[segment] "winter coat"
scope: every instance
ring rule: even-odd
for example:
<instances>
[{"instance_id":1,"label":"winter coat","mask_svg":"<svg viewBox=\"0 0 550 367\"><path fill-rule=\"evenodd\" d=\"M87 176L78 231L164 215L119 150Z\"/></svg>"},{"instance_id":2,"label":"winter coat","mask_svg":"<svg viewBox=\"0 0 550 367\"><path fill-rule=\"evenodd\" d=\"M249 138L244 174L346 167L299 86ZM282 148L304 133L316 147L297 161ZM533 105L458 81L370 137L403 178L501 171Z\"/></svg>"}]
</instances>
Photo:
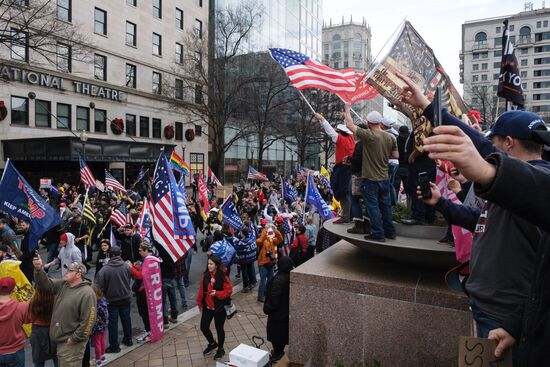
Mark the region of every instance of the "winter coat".
<instances>
[{"instance_id":1,"label":"winter coat","mask_svg":"<svg viewBox=\"0 0 550 367\"><path fill-rule=\"evenodd\" d=\"M0 355L2 355L14 353L25 347L25 335L22 326L27 314L28 307L28 303L19 302L15 300L11 300L4 303L0 303L0 329L2 332L0 335Z\"/></svg>"},{"instance_id":2,"label":"winter coat","mask_svg":"<svg viewBox=\"0 0 550 367\"><path fill-rule=\"evenodd\" d=\"M130 300L132 295L130 284L132 273L130 267L124 262L120 256L115 256L110 258L108 263L101 269L96 278L95 283L100 287L109 303L122 303Z\"/></svg>"},{"instance_id":3,"label":"winter coat","mask_svg":"<svg viewBox=\"0 0 550 367\"><path fill-rule=\"evenodd\" d=\"M205 307L216 312L225 312L224 307L232 295L232 285L228 276L224 276L223 281L215 280L213 273L205 272L202 276L197 296L196 303L201 311ZM210 294L212 290L216 290L216 294L212 297Z\"/></svg>"},{"instance_id":4,"label":"winter coat","mask_svg":"<svg viewBox=\"0 0 550 367\"><path fill-rule=\"evenodd\" d=\"M61 248L59 251L58 259L60 260L62 272L62 275L65 275L66 270L64 266L72 264L74 262L82 263L82 254L80 250L74 243L74 235L71 233L66 233L67 237L67 242L66 246Z\"/></svg>"},{"instance_id":5,"label":"winter coat","mask_svg":"<svg viewBox=\"0 0 550 367\"><path fill-rule=\"evenodd\" d=\"M278 271L274 278L268 283L266 293L265 302L263 308L264 313L268 315L267 326L267 339L274 344L280 344L278 345L288 344L289 334L289 301L290 279L290 272L294 265L290 257L284 256L278 261Z\"/></svg>"},{"instance_id":6,"label":"winter coat","mask_svg":"<svg viewBox=\"0 0 550 367\"><path fill-rule=\"evenodd\" d=\"M109 317L108 307L108 303L107 298L103 297L97 300L97 304L96 311L97 309L96 321L92 331L93 334L104 332L107 330Z\"/></svg>"}]
</instances>

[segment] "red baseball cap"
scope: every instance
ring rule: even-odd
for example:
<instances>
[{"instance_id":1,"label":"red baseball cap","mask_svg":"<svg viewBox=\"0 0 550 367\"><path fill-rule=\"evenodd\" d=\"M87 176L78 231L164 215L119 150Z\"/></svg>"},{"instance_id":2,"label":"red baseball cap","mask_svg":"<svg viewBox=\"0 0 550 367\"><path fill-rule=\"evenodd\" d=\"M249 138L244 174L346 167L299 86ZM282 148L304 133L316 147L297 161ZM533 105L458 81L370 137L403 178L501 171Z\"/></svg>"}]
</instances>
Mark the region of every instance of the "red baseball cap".
<instances>
[{"instance_id":1,"label":"red baseball cap","mask_svg":"<svg viewBox=\"0 0 550 367\"><path fill-rule=\"evenodd\" d=\"M0 278L0 293L11 293L15 287L16 285L14 278L10 277L3 277L5 278Z\"/></svg>"}]
</instances>

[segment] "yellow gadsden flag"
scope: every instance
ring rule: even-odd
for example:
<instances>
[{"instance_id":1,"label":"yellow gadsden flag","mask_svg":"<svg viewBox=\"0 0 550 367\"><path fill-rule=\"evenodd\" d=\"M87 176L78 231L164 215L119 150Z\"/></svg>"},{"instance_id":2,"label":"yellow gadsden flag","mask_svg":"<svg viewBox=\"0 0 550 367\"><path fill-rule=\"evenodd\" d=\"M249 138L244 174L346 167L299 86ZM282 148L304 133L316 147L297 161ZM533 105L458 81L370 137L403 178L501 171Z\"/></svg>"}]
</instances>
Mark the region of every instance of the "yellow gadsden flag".
<instances>
[{"instance_id":1,"label":"yellow gadsden flag","mask_svg":"<svg viewBox=\"0 0 550 367\"><path fill-rule=\"evenodd\" d=\"M19 268L20 261L11 260L7 260L0 263L0 278L6 277L10 277L15 280L16 286L12 294L12 298L20 302L28 302L31 298L33 294L34 289L29 281ZM23 329L26 335L30 336L32 324L23 324Z\"/></svg>"},{"instance_id":2,"label":"yellow gadsden flag","mask_svg":"<svg viewBox=\"0 0 550 367\"><path fill-rule=\"evenodd\" d=\"M328 179L330 183L330 175L327 169L323 166L321 166L321 170L320 174Z\"/></svg>"}]
</instances>

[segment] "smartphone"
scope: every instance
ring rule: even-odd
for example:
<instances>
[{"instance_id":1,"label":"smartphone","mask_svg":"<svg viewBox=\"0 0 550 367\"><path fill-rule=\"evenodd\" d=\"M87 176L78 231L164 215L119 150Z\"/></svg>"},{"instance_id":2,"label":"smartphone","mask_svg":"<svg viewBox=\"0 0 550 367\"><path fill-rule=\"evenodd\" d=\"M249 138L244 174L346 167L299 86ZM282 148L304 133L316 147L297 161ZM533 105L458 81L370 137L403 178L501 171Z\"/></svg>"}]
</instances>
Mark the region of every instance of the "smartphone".
<instances>
[{"instance_id":1,"label":"smartphone","mask_svg":"<svg viewBox=\"0 0 550 367\"><path fill-rule=\"evenodd\" d=\"M427 172L420 172L418 175L418 180L419 184L422 194L423 199L430 199L432 196L430 185L430 183Z\"/></svg>"},{"instance_id":2,"label":"smartphone","mask_svg":"<svg viewBox=\"0 0 550 367\"><path fill-rule=\"evenodd\" d=\"M437 86L435 92L433 102L434 113L434 117L433 126L436 127L440 126L442 122L441 119L442 119L441 112L441 90L439 86Z\"/></svg>"}]
</instances>

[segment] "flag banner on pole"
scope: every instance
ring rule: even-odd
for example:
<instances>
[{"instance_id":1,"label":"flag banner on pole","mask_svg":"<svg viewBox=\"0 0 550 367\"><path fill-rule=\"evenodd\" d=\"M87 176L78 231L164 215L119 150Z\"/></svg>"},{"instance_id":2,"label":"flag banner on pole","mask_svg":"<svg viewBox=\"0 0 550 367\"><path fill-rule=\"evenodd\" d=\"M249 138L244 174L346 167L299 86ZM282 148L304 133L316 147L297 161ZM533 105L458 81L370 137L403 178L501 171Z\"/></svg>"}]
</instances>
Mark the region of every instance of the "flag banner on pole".
<instances>
[{"instance_id":1,"label":"flag banner on pole","mask_svg":"<svg viewBox=\"0 0 550 367\"><path fill-rule=\"evenodd\" d=\"M320 175L326 177L330 182L330 175L328 170L323 166L321 166Z\"/></svg>"},{"instance_id":2,"label":"flag banner on pole","mask_svg":"<svg viewBox=\"0 0 550 367\"><path fill-rule=\"evenodd\" d=\"M183 158L178 155L175 151L173 151L170 158L170 164L174 169L183 174L187 176L190 176L190 169L188 165L183 159Z\"/></svg>"},{"instance_id":3,"label":"flag banner on pole","mask_svg":"<svg viewBox=\"0 0 550 367\"><path fill-rule=\"evenodd\" d=\"M208 166L207 176L210 180L210 181L218 186L222 186L222 184L215 175L211 168L209 167Z\"/></svg>"},{"instance_id":4,"label":"flag banner on pole","mask_svg":"<svg viewBox=\"0 0 550 367\"><path fill-rule=\"evenodd\" d=\"M185 185L184 175L181 175L180 179L178 183L178 187L180 191L181 191L184 196L184 197L188 197L187 196Z\"/></svg>"},{"instance_id":5,"label":"flag banner on pole","mask_svg":"<svg viewBox=\"0 0 550 367\"><path fill-rule=\"evenodd\" d=\"M168 161L163 151L161 151L155 169L151 204L153 215L152 234L154 238L170 255L174 262L183 256L194 243L196 236L186 205L185 198L177 186L174 176L170 170Z\"/></svg>"},{"instance_id":6,"label":"flag banner on pole","mask_svg":"<svg viewBox=\"0 0 550 367\"><path fill-rule=\"evenodd\" d=\"M301 53L292 50L280 48L269 48L270 55L275 61L281 65L296 89L301 90L312 88L322 89L338 95L348 103L350 96L354 94L356 90L356 82L359 76L353 68L342 70L335 70Z\"/></svg>"},{"instance_id":7,"label":"flag banner on pole","mask_svg":"<svg viewBox=\"0 0 550 367\"><path fill-rule=\"evenodd\" d=\"M88 166L81 155L80 157L79 155L80 173L81 181L84 185L86 189L97 186L96 185L96 180Z\"/></svg>"},{"instance_id":8,"label":"flag banner on pole","mask_svg":"<svg viewBox=\"0 0 550 367\"><path fill-rule=\"evenodd\" d=\"M38 242L44 233L55 226L61 224L61 219L58 213L46 202L42 198L28 183L16 169L11 161L8 158L0 184L0 210L30 223L29 238L29 251L33 250L38 246Z\"/></svg>"},{"instance_id":9,"label":"flag banner on pole","mask_svg":"<svg viewBox=\"0 0 550 367\"><path fill-rule=\"evenodd\" d=\"M89 197L89 193L87 190L85 197L83 209L82 211L82 215L85 219L89 235L88 239L86 241L86 246L91 246L93 238L92 234L93 234L97 222Z\"/></svg>"},{"instance_id":10,"label":"flag banner on pole","mask_svg":"<svg viewBox=\"0 0 550 367\"><path fill-rule=\"evenodd\" d=\"M126 202L122 201L112 212L110 218L110 220L116 224L117 225L121 227L128 223L128 214L129 214L126 206Z\"/></svg>"},{"instance_id":11,"label":"flag banner on pole","mask_svg":"<svg viewBox=\"0 0 550 367\"><path fill-rule=\"evenodd\" d=\"M144 172L143 165L140 169L136 178L132 184L130 188L131 189L133 189L145 176L147 171L149 170L145 171Z\"/></svg>"},{"instance_id":12,"label":"flag banner on pole","mask_svg":"<svg viewBox=\"0 0 550 367\"><path fill-rule=\"evenodd\" d=\"M116 238L114 234L114 232L112 227L111 225L110 234L110 240L111 246L118 246Z\"/></svg>"},{"instance_id":13,"label":"flag banner on pole","mask_svg":"<svg viewBox=\"0 0 550 367\"><path fill-rule=\"evenodd\" d=\"M206 184L205 184L201 175L198 175L197 182L197 187L199 194L200 199L203 210L207 213L210 211L209 194Z\"/></svg>"},{"instance_id":14,"label":"flag banner on pole","mask_svg":"<svg viewBox=\"0 0 550 367\"><path fill-rule=\"evenodd\" d=\"M516 57L514 48L510 40L510 37L508 25L508 18L504 22L504 27L502 41L502 55L497 93L497 96L505 99L522 108L525 103L522 86L522 82L518 68L518 62Z\"/></svg>"},{"instance_id":15,"label":"flag banner on pole","mask_svg":"<svg viewBox=\"0 0 550 367\"><path fill-rule=\"evenodd\" d=\"M320 194L315 184L312 176L308 174L307 183L307 188L305 202L315 207L318 211L320 215L323 220L327 220L333 218L334 216L327 204L323 199Z\"/></svg>"},{"instance_id":16,"label":"flag banner on pole","mask_svg":"<svg viewBox=\"0 0 550 367\"><path fill-rule=\"evenodd\" d=\"M369 100L375 97L379 94L378 90L368 83L368 74L364 72L358 74L355 84L355 88L354 92L342 92L340 95L343 100L347 101L352 104L364 100Z\"/></svg>"},{"instance_id":17,"label":"flag banner on pole","mask_svg":"<svg viewBox=\"0 0 550 367\"><path fill-rule=\"evenodd\" d=\"M231 196L228 196L225 201L221 206L222 214L222 222L227 224L237 232L242 230L244 226L236 207L233 201Z\"/></svg>"},{"instance_id":18,"label":"flag banner on pole","mask_svg":"<svg viewBox=\"0 0 550 367\"><path fill-rule=\"evenodd\" d=\"M334 197L334 193L329 180L326 176L322 175L320 175L319 178L322 184L329 189L330 192Z\"/></svg>"},{"instance_id":19,"label":"flag banner on pole","mask_svg":"<svg viewBox=\"0 0 550 367\"><path fill-rule=\"evenodd\" d=\"M266 175L249 166L248 174L247 179L248 180L268 181L268 179Z\"/></svg>"},{"instance_id":20,"label":"flag banner on pole","mask_svg":"<svg viewBox=\"0 0 550 367\"><path fill-rule=\"evenodd\" d=\"M154 256L147 256L143 261L142 266L143 284L146 296L150 326L151 342L155 342L160 340L164 333L162 289L162 283L160 269L160 264L161 260Z\"/></svg>"},{"instance_id":21,"label":"flag banner on pole","mask_svg":"<svg viewBox=\"0 0 550 367\"><path fill-rule=\"evenodd\" d=\"M112 189L119 190L123 192L127 192L124 186L120 183L119 183L117 179L113 176L106 170L105 171L105 186Z\"/></svg>"},{"instance_id":22,"label":"flag banner on pole","mask_svg":"<svg viewBox=\"0 0 550 367\"><path fill-rule=\"evenodd\" d=\"M396 104L401 98L405 83L395 75L398 72L407 76L431 99L439 85L441 92L441 106L449 109L450 113L458 117L467 112L467 107L445 71L435 56L432 50L408 21L405 21L400 33L386 57L382 59L368 75L368 83L375 87L380 93L392 103Z\"/></svg>"},{"instance_id":23,"label":"flag banner on pole","mask_svg":"<svg viewBox=\"0 0 550 367\"><path fill-rule=\"evenodd\" d=\"M102 192L106 191L105 190L105 186L100 180L96 179L95 184L96 188Z\"/></svg>"},{"instance_id":24,"label":"flag banner on pole","mask_svg":"<svg viewBox=\"0 0 550 367\"><path fill-rule=\"evenodd\" d=\"M151 240L151 214L149 201L145 198L143 205L142 210L138 218L137 223L139 227L138 230L142 240Z\"/></svg>"},{"instance_id":25,"label":"flag banner on pole","mask_svg":"<svg viewBox=\"0 0 550 367\"><path fill-rule=\"evenodd\" d=\"M282 195L284 200L292 202L296 201L297 197L298 197L298 193L295 187L291 185L282 177L281 176L281 181Z\"/></svg>"}]
</instances>

